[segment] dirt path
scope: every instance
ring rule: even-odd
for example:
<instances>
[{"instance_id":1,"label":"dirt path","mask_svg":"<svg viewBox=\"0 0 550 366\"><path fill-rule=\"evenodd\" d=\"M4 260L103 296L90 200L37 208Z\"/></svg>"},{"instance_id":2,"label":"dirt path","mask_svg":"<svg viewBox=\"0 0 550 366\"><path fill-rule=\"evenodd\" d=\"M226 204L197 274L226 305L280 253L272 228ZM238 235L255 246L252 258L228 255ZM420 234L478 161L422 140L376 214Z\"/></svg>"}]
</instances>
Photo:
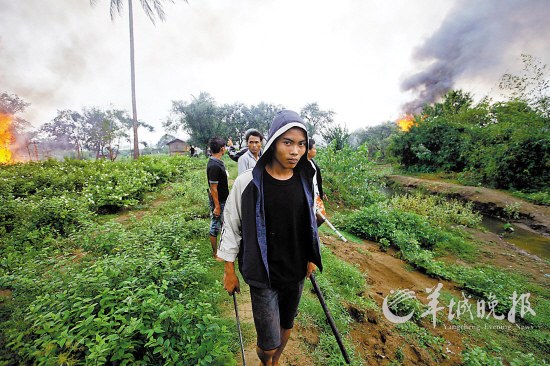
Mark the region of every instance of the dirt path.
<instances>
[{"instance_id":1,"label":"dirt path","mask_svg":"<svg viewBox=\"0 0 550 366\"><path fill-rule=\"evenodd\" d=\"M386 365L392 361L398 361L401 356L405 365L455 365L461 362L459 355L463 349L462 336L458 331L439 326L429 332L446 340L443 349L447 358L434 358L433 354L438 352L430 353L427 348L419 347L408 341L396 330L395 325L390 322L382 315L374 311L370 311L362 316L353 316L359 321L355 323L351 332L353 340L364 361L365 365ZM426 289L435 287L439 282L443 284L443 289L456 297L460 297L461 293L453 283L432 278L410 268L405 262L393 256L394 251L382 252L377 244L366 240L361 243L344 243L333 237L324 235L322 239L323 243L338 257L347 262L357 265L362 272L366 274L366 279L368 287L365 291L366 296L372 298L381 309L385 297L389 295L391 290L406 289L414 291L421 302L426 303Z\"/></svg>"},{"instance_id":2,"label":"dirt path","mask_svg":"<svg viewBox=\"0 0 550 366\"><path fill-rule=\"evenodd\" d=\"M308 355L304 345L303 346L300 340L306 332L296 324L294 329L279 363L280 366L292 366L313 365L314 363ZM246 284L241 287L241 293L237 298L239 310L239 316L242 328L247 328L254 329L254 325L251 305L249 288ZM245 340L245 359L247 365L258 365L259 361L255 347L256 335L254 330L252 335L252 339ZM240 349L236 356L239 366L243 365ZM241 280L241 284L245 283Z\"/></svg>"},{"instance_id":3,"label":"dirt path","mask_svg":"<svg viewBox=\"0 0 550 366\"><path fill-rule=\"evenodd\" d=\"M550 207L546 206L536 205L515 197L505 192L497 190L481 187L466 186L455 184L412 177L408 176L392 175L387 177L390 181L406 188L420 188L433 193L442 194L451 197L472 202L475 209L490 215L499 217L505 217L504 209L511 204L518 204L520 219L515 221L522 223L527 227L540 233L546 236L550 236Z\"/></svg>"},{"instance_id":4,"label":"dirt path","mask_svg":"<svg viewBox=\"0 0 550 366\"><path fill-rule=\"evenodd\" d=\"M402 353L407 365L457 365L460 361L459 355L463 348L461 334L457 331L438 327L431 333L445 339L444 350L448 358L444 359L435 359L433 355L440 352L429 352L427 348L419 347L409 342L396 330L394 325L388 321L376 311L370 311L365 314L360 310L353 308L348 308L356 321L350 332L354 343L365 365L385 365L397 359L396 353ZM456 297L460 297L460 292L452 283L435 279L416 271L411 271L405 262L393 256L393 252L384 253L380 251L377 244L367 241L360 243L343 243L336 238L329 235L322 235L321 240L336 256L345 261L357 265L366 275L367 286L363 295L373 299L381 309L383 300L392 290L409 289L423 295L426 288L431 288L442 282L445 290L450 292ZM318 341L318 335L314 330L303 328L297 325L286 348L280 363L281 366L314 365L304 342L314 346ZM248 289L244 287L239 299L239 311L242 325L246 324L253 329L253 320ZM245 346L245 354L247 365L255 365L259 363L255 350L255 331L252 337ZM240 351L236 356L239 365L242 365ZM420 301L426 296L418 296Z\"/></svg>"},{"instance_id":5,"label":"dirt path","mask_svg":"<svg viewBox=\"0 0 550 366\"><path fill-rule=\"evenodd\" d=\"M350 334L356 349L365 365L387 365L393 361L406 365L455 365L463 362L460 355L464 348L463 340L466 335L458 330L440 325L432 329L428 318L423 324L433 336L441 337L445 341L441 350L426 346L419 346L406 337L378 311L370 310L366 312L352 307L347 308L355 321L351 328ZM430 277L411 268L407 263L395 257L396 251L382 252L376 243L364 240L360 243L344 243L334 236L323 234L320 239L337 257L358 267L365 275L367 286L364 291L363 295L374 300L380 309L384 299L392 290L407 289L414 291L421 302L428 303L426 288L432 288L439 283L443 283L443 290L460 299L462 295L461 291L454 283ZM479 261L526 274L533 278L550 269L548 265L532 259L528 256L517 255L515 248L496 243L494 247L488 248ZM307 344L314 347L318 342L318 335L315 330L303 328L297 325L285 350L280 365L285 366L314 365L313 359L309 355ZM239 298L239 310L242 323L253 329L253 320L248 289L243 287L243 292ZM248 366L259 364L255 349L255 330L245 346L245 355ZM496 235L488 233L478 233L486 240L499 240ZM240 351L235 357L242 366Z\"/></svg>"}]
</instances>

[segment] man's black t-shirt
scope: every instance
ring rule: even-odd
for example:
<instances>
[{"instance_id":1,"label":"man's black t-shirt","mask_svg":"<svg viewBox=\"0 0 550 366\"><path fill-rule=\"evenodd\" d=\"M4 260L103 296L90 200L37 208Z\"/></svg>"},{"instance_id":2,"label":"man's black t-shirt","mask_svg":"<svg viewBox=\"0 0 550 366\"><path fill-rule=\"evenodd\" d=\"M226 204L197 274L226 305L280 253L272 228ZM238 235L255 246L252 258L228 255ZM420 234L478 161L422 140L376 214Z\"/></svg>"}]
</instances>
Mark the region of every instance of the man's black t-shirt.
<instances>
[{"instance_id":1,"label":"man's black t-shirt","mask_svg":"<svg viewBox=\"0 0 550 366\"><path fill-rule=\"evenodd\" d=\"M211 183L218 184L218 199L220 203L225 203L229 194L227 174L223 161L210 157L207 166L207 175L209 186Z\"/></svg>"},{"instance_id":2,"label":"man's black t-shirt","mask_svg":"<svg viewBox=\"0 0 550 366\"><path fill-rule=\"evenodd\" d=\"M266 221L268 253L268 259L271 284L283 284L300 281L305 277L309 255L308 244L311 240L309 234L310 213L304 191L298 174L296 173L289 180L277 180L264 171L264 205Z\"/></svg>"}]
</instances>

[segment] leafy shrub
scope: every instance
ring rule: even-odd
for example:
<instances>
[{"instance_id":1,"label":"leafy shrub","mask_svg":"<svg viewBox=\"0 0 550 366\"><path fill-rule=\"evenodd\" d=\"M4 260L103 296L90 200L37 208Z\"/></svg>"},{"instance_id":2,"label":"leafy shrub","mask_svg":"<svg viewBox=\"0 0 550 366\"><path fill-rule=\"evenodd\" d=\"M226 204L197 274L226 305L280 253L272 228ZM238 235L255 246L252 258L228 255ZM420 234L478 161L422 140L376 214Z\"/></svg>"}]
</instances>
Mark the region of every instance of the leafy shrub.
<instances>
[{"instance_id":1,"label":"leafy shrub","mask_svg":"<svg viewBox=\"0 0 550 366\"><path fill-rule=\"evenodd\" d=\"M431 223L442 226L447 226L452 224L456 224L471 227L477 227L481 222L482 216L473 211L472 202L465 203L453 199L449 200L435 195L424 195L419 192L414 194L396 195L390 200L390 204L393 208L417 214L428 218Z\"/></svg>"},{"instance_id":2,"label":"leafy shrub","mask_svg":"<svg viewBox=\"0 0 550 366\"><path fill-rule=\"evenodd\" d=\"M33 360L38 363L65 360L105 363L112 362L124 364L155 364L161 362L165 364L232 364L229 348L230 333L215 316L215 311L211 306L213 294L202 289L208 271L198 258L198 252L190 247L180 247L176 257L165 250L172 241L166 237L143 246L133 233L124 235L115 227L119 232L114 238L113 245L120 248L116 255L108 255L92 263L75 264L67 262L49 275L48 281L42 283L42 293L28 307L24 318L27 326L20 325L19 329L8 329L11 347L23 358ZM128 243L116 242L125 239Z\"/></svg>"},{"instance_id":3,"label":"leafy shrub","mask_svg":"<svg viewBox=\"0 0 550 366\"><path fill-rule=\"evenodd\" d=\"M466 350L462 352L464 366L502 366L503 364L501 358L493 356L483 349L477 346Z\"/></svg>"},{"instance_id":4,"label":"leafy shrub","mask_svg":"<svg viewBox=\"0 0 550 366\"><path fill-rule=\"evenodd\" d=\"M550 190L546 190L548 191L534 192L530 193L526 192L513 191L512 194L518 197L526 200L536 204L550 206Z\"/></svg>"},{"instance_id":5,"label":"leafy shrub","mask_svg":"<svg viewBox=\"0 0 550 366\"><path fill-rule=\"evenodd\" d=\"M319 150L316 160L322 171L323 181L323 187L329 197L333 200L337 201L341 200L350 206L357 207L381 200L384 195L380 192L380 188L383 184L382 175L373 169L374 164L367 159L368 153L368 146L362 145L355 150L348 146L337 151L334 145L329 145L327 148Z\"/></svg>"},{"instance_id":6,"label":"leafy shrub","mask_svg":"<svg viewBox=\"0 0 550 366\"><path fill-rule=\"evenodd\" d=\"M438 229L431 226L425 218L417 214L403 211L394 208L384 203L377 203L363 208L343 217L342 216L337 219L344 229L356 235L372 240L378 241L383 238L389 240L392 244L396 244L397 237L401 235L416 241L424 248L433 248L438 241L444 238ZM401 245L406 245L406 240L400 240Z\"/></svg>"},{"instance_id":7,"label":"leafy shrub","mask_svg":"<svg viewBox=\"0 0 550 366\"><path fill-rule=\"evenodd\" d=\"M487 100L483 100L477 105L473 107L471 98L458 109L445 110L441 105L462 105L456 98L456 92L449 92L442 102L425 108L421 115L416 116L417 124L407 132L394 135L389 150L402 166L411 171L450 171L462 173L461 181L474 185L480 183L498 188L524 190L546 190L550 181L550 138L548 132L548 116L539 110L533 109L526 100L513 100L491 104ZM537 155L537 159L529 158Z\"/></svg>"}]
</instances>

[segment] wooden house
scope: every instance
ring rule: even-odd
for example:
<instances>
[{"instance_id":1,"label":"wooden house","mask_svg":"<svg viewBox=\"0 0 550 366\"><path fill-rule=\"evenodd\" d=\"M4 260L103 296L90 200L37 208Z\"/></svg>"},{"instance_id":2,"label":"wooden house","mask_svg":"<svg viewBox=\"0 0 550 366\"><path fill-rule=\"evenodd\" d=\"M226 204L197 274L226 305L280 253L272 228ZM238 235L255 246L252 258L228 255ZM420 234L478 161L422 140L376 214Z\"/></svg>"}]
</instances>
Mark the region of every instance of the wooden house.
<instances>
[{"instance_id":1,"label":"wooden house","mask_svg":"<svg viewBox=\"0 0 550 366\"><path fill-rule=\"evenodd\" d=\"M169 148L169 154L172 155L182 155L190 150L190 145L186 142L180 139L175 139L173 140L168 142L167 144Z\"/></svg>"}]
</instances>

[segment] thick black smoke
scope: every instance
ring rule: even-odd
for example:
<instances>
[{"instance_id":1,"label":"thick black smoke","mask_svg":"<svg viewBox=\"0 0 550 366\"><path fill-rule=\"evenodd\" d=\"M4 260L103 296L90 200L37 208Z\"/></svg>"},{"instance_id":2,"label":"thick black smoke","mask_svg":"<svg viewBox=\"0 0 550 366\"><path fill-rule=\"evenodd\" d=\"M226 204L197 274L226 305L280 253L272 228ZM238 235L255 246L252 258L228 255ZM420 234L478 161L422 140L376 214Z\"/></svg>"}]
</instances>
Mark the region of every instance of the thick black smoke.
<instances>
[{"instance_id":1,"label":"thick black smoke","mask_svg":"<svg viewBox=\"0 0 550 366\"><path fill-rule=\"evenodd\" d=\"M414 92L418 97L402 106L405 113L419 113L424 105L437 101L441 96L454 87L458 79L475 79L494 78L495 71L506 72L509 64L518 61L521 53L539 52L543 54L533 54L548 63L550 55L550 0L459 0L447 15L439 29L415 50L413 57L420 64L429 64L423 70L406 78L401 85L402 90ZM488 82L494 85L497 80L492 80Z\"/></svg>"}]
</instances>

